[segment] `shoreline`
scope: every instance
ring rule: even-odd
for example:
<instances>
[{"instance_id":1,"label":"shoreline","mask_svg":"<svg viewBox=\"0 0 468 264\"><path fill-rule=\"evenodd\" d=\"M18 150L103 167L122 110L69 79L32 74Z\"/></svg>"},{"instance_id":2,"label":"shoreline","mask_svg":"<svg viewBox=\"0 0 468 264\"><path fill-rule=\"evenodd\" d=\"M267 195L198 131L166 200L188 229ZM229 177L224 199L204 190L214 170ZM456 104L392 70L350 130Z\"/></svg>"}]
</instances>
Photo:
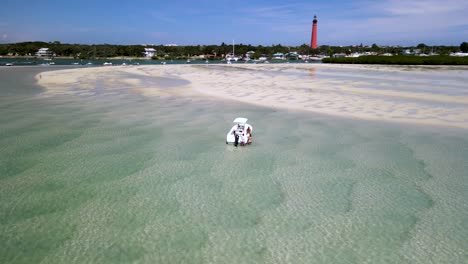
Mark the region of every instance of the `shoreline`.
<instances>
[{"instance_id":1,"label":"shoreline","mask_svg":"<svg viewBox=\"0 0 468 264\"><path fill-rule=\"evenodd\" d=\"M320 69L344 69L358 71L377 71L381 73L407 73L407 66L402 67L361 65L294 64L252 64L244 65L240 64L226 65L169 65L121 66L59 70L41 73L42 78L38 79L39 73L36 77L38 84L47 88L47 92L66 94L75 93L66 88L72 85L79 90L90 91L97 88L104 89L121 89L139 93L145 96L204 96L268 107L297 110L349 118L416 124L468 128L468 95L443 95L420 91L403 91L393 88L390 83L386 89L364 88L365 80L356 85L330 78L318 78L314 75L320 75ZM427 74L424 70L438 69L440 71L460 70L465 71L468 67L453 66L425 67L417 66L414 72L423 75ZM168 78L184 80L188 83L169 89L158 83L158 78ZM97 80L103 80L105 87L95 87ZM304 78L308 74L309 79ZM382 79L384 83L389 81Z\"/></svg>"}]
</instances>

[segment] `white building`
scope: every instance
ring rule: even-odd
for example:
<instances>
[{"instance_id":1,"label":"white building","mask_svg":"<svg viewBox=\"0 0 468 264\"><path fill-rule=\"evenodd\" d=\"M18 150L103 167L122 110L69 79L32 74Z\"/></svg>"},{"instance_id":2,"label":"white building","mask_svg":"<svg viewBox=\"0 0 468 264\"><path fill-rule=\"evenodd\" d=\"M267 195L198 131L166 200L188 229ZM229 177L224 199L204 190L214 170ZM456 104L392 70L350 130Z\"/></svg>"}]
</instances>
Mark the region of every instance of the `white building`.
<instances>
[{"instance_id":1,"label":"white building","mask_svg":"<svg viewBox=\"0 0 468 264\"><path fill-rule=\"evenodd\" d=\"M150 57L156 56L156 50L153 48L144 48L145 52L144 53L145 57L152 58Z\"/></svg>"},{"instance_id":2,"label":"white building","mask_svg":"<svg viewBox=\"0 0 468 264\"><path fill-rule=\"evenodd\" d=\"M336 58L342 58L346 57L346 54L344 53L337 53L333 54L333 57Z\"/></svg>"},{"instance_id":3,"label":"white building","mask_svg":"<svg viewBox=\"0 0 468 264\"><path fill-rule=\"evenodd\" d=\"M34 54L37 56L51 56L52 54L50 50L48 49L50 48L41 48Z\"/></svg>"},{"instance_id":4,"label":"white building","mask_svg":"<svg viewBox=\"0 0 468 264\"><path fill-rule=\"evenodd\" d=\"M247 53L246 51L245 57L250 58L250 56L251 56L256 52L252 51L248 51Z\"/></svg>"},{"instance_id":5,"label":"white building","mask_svg":"<svg viewBox=\"0 0 468 264\"><path fill-rule=\"evenodd\" d=\"M468 56L468 53L460 52L453 52L448 55L450 56L463 57Z\"/></svg>"}]
</instances>

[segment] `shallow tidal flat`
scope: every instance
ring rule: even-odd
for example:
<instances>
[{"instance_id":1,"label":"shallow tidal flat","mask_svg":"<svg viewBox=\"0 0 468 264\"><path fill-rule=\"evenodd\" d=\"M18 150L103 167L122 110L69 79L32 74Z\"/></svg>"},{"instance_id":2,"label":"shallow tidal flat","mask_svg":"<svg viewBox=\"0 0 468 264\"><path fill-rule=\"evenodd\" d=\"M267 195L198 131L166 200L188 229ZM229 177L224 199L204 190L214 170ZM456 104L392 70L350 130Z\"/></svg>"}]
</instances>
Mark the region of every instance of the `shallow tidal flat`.
<instances>
[{"instance_id":1,"label":"shallow tidal flat","mask_svg":"<svg viewBox=\"0 0 468 264\"><path fill-rule=\"evenodd\" d=\"M379 69L362 67L300 66L286 64L245 67L179 65L95 68L52 71L36 75L43 88L34 85L31 77L42 70L33 67L0 69L0 263L466 263L468 238L468 132L466 128L466 71L462 69L389 68ZM224 144L226 134L236 116L245 116L253 126L254 145L236 148ZM402 118L392 116L387 104L397 107L414 107L416 112L404 112ZM383 116L364 115L364 108ZM319 100L329 100L331 113L326 112L327 105ZM361 101L362 109L352 103ZM307 104L293 98L300 96Z\"/></svg>"}]
</instances>

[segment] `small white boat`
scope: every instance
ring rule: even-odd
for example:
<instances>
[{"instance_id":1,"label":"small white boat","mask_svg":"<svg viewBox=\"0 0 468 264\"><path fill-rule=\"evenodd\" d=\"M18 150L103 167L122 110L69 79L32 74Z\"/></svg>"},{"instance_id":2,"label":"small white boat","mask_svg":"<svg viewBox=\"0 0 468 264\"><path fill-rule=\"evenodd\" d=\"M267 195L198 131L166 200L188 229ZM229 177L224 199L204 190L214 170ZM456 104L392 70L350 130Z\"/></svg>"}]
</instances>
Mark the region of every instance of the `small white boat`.
<instances>
[{"instance_id":1,"label":"small white boat","mask_svg":"<svg viewBox=\"0 0 468 264\"><path fill-rule=\"evenodd\" d=\"M6 63L5 66L13 66L13 63Z\"/></svg>"},{"instance_id":2,"label":"small white boat","mask_svg":"<svg viewBox=\"0 0 468 264\"><path fill-rule=\"evenodd\" d=\"M103 66L112 66L112 63L110 62L105 62L104 61Z\"/></svg>"},{"instance_id":3,"label":"small white boat","mask_svg":"<svg viewBox=\"0 0 468 264\"><path fill-rule=\"evenodd\" d=\"M230 130L227 134L226 139L226 144L233 144L237 147L238 144L242 146L247 145L252 143L252 135L253 127L249 124L247 124L247 118L239 117L233 121L235 124Z\"/></svg>"}]
</instances>

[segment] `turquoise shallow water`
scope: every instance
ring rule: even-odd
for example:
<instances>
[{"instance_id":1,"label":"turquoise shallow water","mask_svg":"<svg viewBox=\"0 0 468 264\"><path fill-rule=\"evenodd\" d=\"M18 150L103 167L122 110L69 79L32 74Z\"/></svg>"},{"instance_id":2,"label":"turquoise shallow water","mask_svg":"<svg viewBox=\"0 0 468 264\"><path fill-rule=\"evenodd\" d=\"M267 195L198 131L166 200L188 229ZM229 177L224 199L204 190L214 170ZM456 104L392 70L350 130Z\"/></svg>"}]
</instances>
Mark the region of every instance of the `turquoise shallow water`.
<instances>
[{"instance_id":1,"label":"turquoise shallow water","mask_svg":"<svg viewBox=\"0 0 468 264\"><path fill-rule=\"evenodd\" d=\"M208 99L180 97L147 98L120 90L106 93L106 86L94 95L64 95L44 96L29 78L40 69L18 68L0 71L0 100L0 263L466 263L468 238L468 131L459 129L391 124L336 118L308 113L266 108ZM254 128L254 144L244 148L224 145L225 135L236 116L247 116Z\"/></svg>"}]
</instances>

